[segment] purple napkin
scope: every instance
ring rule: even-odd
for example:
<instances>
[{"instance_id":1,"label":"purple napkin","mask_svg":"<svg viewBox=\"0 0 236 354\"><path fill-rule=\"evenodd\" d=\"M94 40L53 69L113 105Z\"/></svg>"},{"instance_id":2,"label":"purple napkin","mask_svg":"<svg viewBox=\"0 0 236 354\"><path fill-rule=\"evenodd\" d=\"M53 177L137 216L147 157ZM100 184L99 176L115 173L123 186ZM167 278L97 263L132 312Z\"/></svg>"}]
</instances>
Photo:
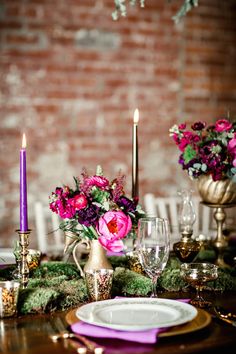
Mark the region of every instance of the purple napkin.
<instances>
[{"instance_id":1,"label":"purple napkin","mask_svg":"<svg viewBox=\"0 0 236 354\"><path fill-rule=\"evenodd\" d=\"M123 251L119 252L107 251L106 254L108 256L124 256L125 254L125 252Z\"/></svg>"},{"instance_id":2,"label":"purple napkin","mask_svg":"<svg viewBox=\"0 0 236 354\"><path fill-rule=\"evenodd\" d=\"M158 333L168 331L169 328L159 328L151 329L140 331L124 331L116 330L99 326L89 324L82 321L80 321L71 325L71 330L75 333L87 336L101 338L111 338L120 339L128 341L132 341L142 343L146 343L151 344L156 343ZM177 301L185 302L189 302L189 299L180 299Z\"/></svg>"}]
</instances>

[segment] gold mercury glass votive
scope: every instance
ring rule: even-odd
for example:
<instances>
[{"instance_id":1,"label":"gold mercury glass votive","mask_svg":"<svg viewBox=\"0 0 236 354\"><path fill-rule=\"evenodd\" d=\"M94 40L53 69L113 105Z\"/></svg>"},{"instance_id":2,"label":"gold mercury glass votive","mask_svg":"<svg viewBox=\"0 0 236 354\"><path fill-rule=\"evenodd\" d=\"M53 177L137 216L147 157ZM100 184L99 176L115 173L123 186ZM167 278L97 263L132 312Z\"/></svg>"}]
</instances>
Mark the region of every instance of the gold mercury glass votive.
<instances>
[{"instance_id":1,"label":"gold mercury glass votive","mask_svg":"<svg viewBox=\"0 0 236 354\"><path fill-rule=\"evenodd\" d=\"M114 271L110 269L101 269L97 270L89 270L85 271L85 277L87 289L90 300L91 301L97 301L106 300L111 298L112 285L113 275Z\"/></svg>"},{"instance_id":2,"label":"gold mercury glass votive","mask_svg":"<svg viewBox=\"0 0 236 354\"><path fill-rule=\"evenodd\" d=\"M16 281L1 281L0 284L0 318L9 317L14 316L17 312L17 304L19 292L19 289L20 283Z\"/></svg>"},{"instance_id":3,"label":"gold mercury glass votive","mask_svg":"<svg viewBox=\"0 0 236 354\"><path fill-rule=\"evenodd\" d=\"M138 251L129 251L131 252L127 252L126 255L128 263L128 265L129 269L140 274L144 275L146 274L144 269L140 261L139 255Z\"/></svg>"}]
</instances>

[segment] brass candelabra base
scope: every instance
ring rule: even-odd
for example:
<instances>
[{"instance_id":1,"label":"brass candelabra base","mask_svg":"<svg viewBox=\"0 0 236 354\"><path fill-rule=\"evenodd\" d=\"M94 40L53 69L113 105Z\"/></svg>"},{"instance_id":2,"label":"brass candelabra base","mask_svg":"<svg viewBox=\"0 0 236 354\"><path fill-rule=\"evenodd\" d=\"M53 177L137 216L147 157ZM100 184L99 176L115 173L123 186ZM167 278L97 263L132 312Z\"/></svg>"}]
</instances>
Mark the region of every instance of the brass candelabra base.
<instances>
[{"instance_id":1,"label":"brass candelabra base","mask_svg":"<svg viewBox=\"0 0 236 354\"><path fill-rule=\"evenodd\" d=\"M215 250L217 254L217 258L215 262L215 264L221 267L225 267L229 266L225 263L223 256L224 256L224 252L228 245L228 240L224 234L223 231L223 227L226 220L226 213L224 209L229 208L235 207L236 205L236 204L212 204L203 202L201 203L211 208L214 208L215 210L213 215L216 222L217 227L217 231L216 238L212 241L212 245Z\"/></svg>"},{"instance_id":2,"label":"brass candelabra base","mask_svg":"<svg viewBox=\"0 0 236 354\"><path fill-rule=\"evenodd\" d=\"M19 236L19 242L21 250L20 251L20 257L19 274L19 278L21 283L21 287L24 288L26 288L28 283L29 277L29 269L27 259L28 250L29 242L29 236L31 232L31 230L24 231L16 230Z\"/></svg>"}]
</instances>

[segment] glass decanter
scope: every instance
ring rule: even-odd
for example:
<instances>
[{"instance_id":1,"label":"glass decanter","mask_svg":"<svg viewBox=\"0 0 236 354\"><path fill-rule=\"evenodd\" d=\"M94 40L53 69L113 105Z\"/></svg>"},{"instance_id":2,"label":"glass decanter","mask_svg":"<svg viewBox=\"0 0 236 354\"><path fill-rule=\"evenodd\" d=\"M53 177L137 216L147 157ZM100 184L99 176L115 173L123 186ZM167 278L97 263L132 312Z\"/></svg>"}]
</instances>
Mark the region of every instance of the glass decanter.
<instances>
[{"instance_id":1,"label":"glass decanter","mask_svg":"<svg viewBox=\"0 0 236 354\"><path fill-rule=\"evenodd\" d=\"M201 247L200 243L192 238L193 232L193 226L196 220L196 215L192 199L192 190L186 189L182 189L178 194L180 195L181 199L179 214L179 220L181 236L181 240L173 245L173 248L178 258L183 262L192 262L198 253Z\"/></svg>"}]
</instances>

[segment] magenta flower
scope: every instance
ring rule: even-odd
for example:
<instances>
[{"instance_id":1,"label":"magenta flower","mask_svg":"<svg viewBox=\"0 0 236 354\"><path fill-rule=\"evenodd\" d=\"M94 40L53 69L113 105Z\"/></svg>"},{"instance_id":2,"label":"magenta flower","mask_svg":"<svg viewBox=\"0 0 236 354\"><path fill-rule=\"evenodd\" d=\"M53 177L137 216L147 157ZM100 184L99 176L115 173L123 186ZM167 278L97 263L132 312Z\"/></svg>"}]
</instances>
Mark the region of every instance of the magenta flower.
<instances>
[{"instance_id":1,"label":"magenta flower","mask_svg":"<svg viewBox=\"0 0 236 354\"><path fill-rule=\"evenodd\" d=\"M122 239L128 234L132 227L137 228L139 218L145 214L137 200L128 198L125 194L124 189L125 176L119 173L118 176L110 181L103 176L103 172L101 166L97 166L96 174L90 176L84 168L81 177L74 177L75 187L74 189L68 186L58 187L51 194L49 198L49 206L52 211L57 214L63 219L60 223L59 228L64 231L71 231L78 237L78 241L84 239L88 241L96 239L108 250L115 252L120 252L123 248L123 243Z\"/></svg>"},{"instance_id":2,"label":"magenta flower","mask_svg":"<svg viewBox=\"0 0 236 354\"><path fill-rule=\"evenodd\" d=\"M78 194L80 195L75 195L74 197L69 199L68 202L72 207L74 207L75 210L80 210L86 208L86 207L88 203L88 202L86 198L83 194Z\"/></svg>"},{"instance_id":3,"label":"magenta flower","mask_svg":"<svg viewBox=\"0 0 236 354\"><path fill-rule=\"evenodd\" d=\"M123 244L119 242L115 242L125 237L129 232L131 230L132 224L130 216L125 214L121 211L108 211L102 216L100 218L98 222L97 229L99 236L98 240L104 247L110 250L115 247L120 248Z\"/></svg>"},{"instance_id":4,"label":"magenta flower","mask_svg":"<svg viewBox=\"0 0 236 354\"><path fill-rule=\"evenodd\" d=\"M191 129L187 129L186 124L173 125L169 132L173 140L181 152L179 159L179 163L183 169L187 171L189 175L193 180L203 175L211 175L214 181L220 180L224 178L232 178L236 181L236 122L231 123L228 119L218 119L215 124L206 125L206 122L198 121L191 125Z\"/></svg>"},{"instance_id":5,"label":"magenta flower","mask_svg":"<svg viewBox=\"0 0 236 354\"><path fill-rule=\"evenodd\" d=\"M227 148L230 154L232 155L233 161L232 163L235 168L236 166L236 132L234 135L234 139L233 137L228 143Z\"/></svg>"},{"instance_id":6,"label":"magenta flower","mask_svg":"<svg viewBox=\"0 0 236 354\"><path fill-rule=\"evenodd\" d=\"M228 131L232 128L232 124L226 119L220 119L219 121L218 119L215 125L215 131L219 132Z\"/></svg>"},{"instance_id":7,"label":"magenta flower","mask_svg":"<svg viewBox=\"0 0 236 354\"><path fill-rule=\"evenodd\" d=\"M197 143L200 139L200 137L198 135L194 134L191 132L184 132L183 135L184 136L180 139L179 146L180 151L184 152L183 151L185 150L186 146L193 143Z\"/></svg>"},{"instance_id":8,"label":"magenta flower","mask_svg":"<svg viewBox=\"0 0 236 354\"><path fill-rule=\"evenodd\" d=\"M109 182L105 177L101 176L95 176L97 175L86 178L85 182L87 186L96 186L102 188L104 188L108 186L109 184Z\"/></svg>"},{"instance_id":9,"label":"magenta flower","mask_svg":"<svg viewBox=\"0 0 236 354\"><path fill-rule=\"evenodd\" d=\"M178 126L179 130L184 130L186 127L186 123L182 123Z\"/></svg>"}]
</instances>

